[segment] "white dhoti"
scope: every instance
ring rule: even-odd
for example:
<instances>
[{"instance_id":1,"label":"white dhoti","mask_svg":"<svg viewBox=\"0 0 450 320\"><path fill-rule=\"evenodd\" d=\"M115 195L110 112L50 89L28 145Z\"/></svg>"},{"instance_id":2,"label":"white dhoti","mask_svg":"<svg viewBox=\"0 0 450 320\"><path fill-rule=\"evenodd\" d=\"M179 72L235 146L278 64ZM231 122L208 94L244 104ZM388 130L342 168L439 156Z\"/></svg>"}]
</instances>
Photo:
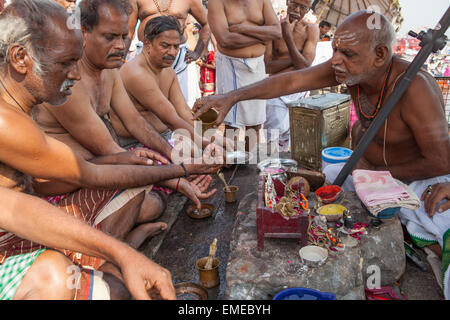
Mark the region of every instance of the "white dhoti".
<instances>
[{"instance_id":1,"label":"white dhoti","mask_svg":"<svg viewBox=\"0 0 450 320\"><path fill-rule=\"evenodd\" d=\"M266 78L264 59L264 55L256 58L238 58L227 56L217 51L216 62L216 93L221 94L226 93L262 80ZM225 118L224 123L230 126L237 127L262 125L266 120L266 100L251 100L249 101L242 101L235 104Z\"/></svg>"},{"instance_id":2,"label":"white dhoti","mask_svg":"<svg viewBox=\"0 0 450 320\"><path fill-rule=\"evenodd\" d=\"M199 80L199 71L197 65L194 63L187 64L185 60L186 54L188 50L188 45L185 43L180 45L178 54L172 66L175 71L176 72L180 88L186 101L190 108L192 108L196 100L201 97L200 89L198 84Z\"/></svg>"},{"instance_id":3,"label":"white dhoti","mask_svg":"<svg viewBox=\"0 0 450 320\"><path fill-rule=\"evenodd\" d=\"M266 132L268 142L278 139L279 151L282 152L288 151L290 140L290 132L289 109L287 105L290 103L309 96L309 91L307 92L301 92L267 100L266 105L266 120L264 124L264 128Z\"/></svg>"},{"instance_id":4,"label":"white dhoti","mask_svg":"<svg viewBox=\"0 0 450 320\"><path fill-rule=\"evenodd\" d=\"M441 269L442 273L441 277L436 277L442 279L441 283L446 300L450 300L450 272L449 268L450 262L450 209L440 213L436 212L431 219L425 211L423 202L421 200L421 207L415 210L400 208L399 215L400 220L407 230L415 245L422 248L433 244L439 244L442 249L442 254ZM450 174L409 183L409 187L415 192L419 199L429 184L433 185L437 183L441 183L450 182ZM328 181L332 183L345 164L333 164L328 166L324 169L324 173ZM342 186L344 191L355 191L353 184L353 179L350 174ZM436 206L439 207L446 200L443 200Z\"/></svg>"}]
</instances>

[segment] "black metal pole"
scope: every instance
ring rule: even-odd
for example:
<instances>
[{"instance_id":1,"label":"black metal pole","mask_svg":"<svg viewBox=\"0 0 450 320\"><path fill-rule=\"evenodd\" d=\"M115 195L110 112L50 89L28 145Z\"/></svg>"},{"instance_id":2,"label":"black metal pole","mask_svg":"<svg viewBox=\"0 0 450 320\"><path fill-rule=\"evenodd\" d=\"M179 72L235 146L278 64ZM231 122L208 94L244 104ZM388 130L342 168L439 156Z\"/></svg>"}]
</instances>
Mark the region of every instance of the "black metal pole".
<instances>
[{"instance_id":1,"label":"black metal pole","mask_svg":"<svg viewBox=\"0 0 450 320\"><path fill-rule=\"evenodd\" d=\"M336 178L333 184L341 186L344 182L366 150L372 140L380 129L384 122L403 95L416 75L419 70L426 61L431 52L436 52L446 44L446 39L445 35L450 23L450 6L434 30L429 29L427 33L422 32L418 37L422 41L420 45L423 46L409 66L392 93L389 97L386 102L380 109L379 113L367 130L359 143Z\"/></svg>"}]
</instances>

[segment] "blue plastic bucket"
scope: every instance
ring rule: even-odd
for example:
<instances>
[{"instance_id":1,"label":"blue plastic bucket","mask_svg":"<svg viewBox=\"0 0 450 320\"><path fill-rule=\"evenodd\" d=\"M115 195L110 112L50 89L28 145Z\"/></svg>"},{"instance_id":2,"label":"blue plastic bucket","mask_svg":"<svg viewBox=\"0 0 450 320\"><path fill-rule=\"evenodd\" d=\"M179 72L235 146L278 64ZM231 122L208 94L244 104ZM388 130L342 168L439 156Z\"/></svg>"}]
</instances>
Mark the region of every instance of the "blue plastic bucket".
<instances>
[{"instance_id":1,"label":"blue plastic bucket","mask_svg":"<svg viewBox=\"0 0 450 320\"><path fill-rule=\"evenodd\" d=\"M299 288L292 288L286 289L276 294L273 298L273 300L336 300L335 294L327 292L321 292L313 289L307 288L297 287Z\"/></svg>"},{"instance_id":2,"label":"blue plastic bucket","mask_svg":"<svg viewBox=\"0 0 450 320\"><path fill-rule=\"evenodd\" d=\"M352 150L344 147L328 147L330 148L325 148L322 152L322 171L327 165L332 164L340 163L344 163L349 159L353 152Z\"/></svg>"}]
</instances>

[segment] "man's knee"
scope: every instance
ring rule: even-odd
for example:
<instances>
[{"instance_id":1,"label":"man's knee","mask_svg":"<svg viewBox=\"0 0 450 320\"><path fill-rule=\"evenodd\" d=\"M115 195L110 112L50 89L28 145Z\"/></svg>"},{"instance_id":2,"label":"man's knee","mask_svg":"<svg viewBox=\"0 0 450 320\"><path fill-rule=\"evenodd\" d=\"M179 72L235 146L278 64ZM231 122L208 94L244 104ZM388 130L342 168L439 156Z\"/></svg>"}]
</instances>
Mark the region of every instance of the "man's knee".
<instances>
[{"instance_id":1,"label":"man's knee","mask_svg":"<svg viewBox=\"0 0 450 320\"><path fill-rule=\"evenodd\" d=\"M152 221L159 218L162 214L166 208L167 202L164 196L158 191L153 191L146 193L144 200L142 203L140 213L137 222L138 224Z\"/></svg>"},{"instance_id":2,"label":"man's knee","mask_svg":"<svg viewBox=\"0 0 450 320\"><path fill-rule=\"evenodd\" d=\"M74 265L68 258L61 253L53 250L46 250L37 258L28 271L16 293L14 299L44 299L73 300L75 296L75 288L69 285L70 281L69 277L72 275L70 267Z\"/></svg>"}]
</instances>

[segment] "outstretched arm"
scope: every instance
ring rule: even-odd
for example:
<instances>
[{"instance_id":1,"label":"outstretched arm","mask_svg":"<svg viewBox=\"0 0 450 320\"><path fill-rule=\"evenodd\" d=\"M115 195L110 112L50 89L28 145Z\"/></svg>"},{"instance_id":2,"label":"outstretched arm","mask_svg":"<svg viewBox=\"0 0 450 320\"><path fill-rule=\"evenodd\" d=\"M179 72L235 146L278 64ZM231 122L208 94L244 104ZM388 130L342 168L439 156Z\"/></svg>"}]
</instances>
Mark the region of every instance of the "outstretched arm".
<instances>
[{"instance_id":1,"label":"outstretched arm","mask_svg":"<svg viewBox=\"0 0 450 320\"><path fill-rule=\"evenodd\" d=\"M195 113L194 118L195 119L208 110L214 108L219 111L219 115L216 121L216 126L221 123L233 105L240 101L258 99L269 99L298 92L308 91L325 87L336 86L338 83L335 78L334 72L331 66L331 59L319 65L305 69L274 75L266 79L225 94L205 97L197 101L193 108Z\"/></svg>"},{"instance_id":2,"label":"outstretched arm","mask_svg":"<svg viewBox=\"0 0 450 320\"><path fill-rule=\"evenodd\" d=\"M0 217L0 228L6 230L19 236L52 248L66 249L105 259L119 267L124 278L125 284L132 295L137 299L149 299L147 291L153 287L158 290L163 299L176 299L175 293L169 271L156 264L127 245L104 233L69 215L52 205L38 198L0 187L0 203L2 203L2 213Z\"/></svg>"}]
</instances>

